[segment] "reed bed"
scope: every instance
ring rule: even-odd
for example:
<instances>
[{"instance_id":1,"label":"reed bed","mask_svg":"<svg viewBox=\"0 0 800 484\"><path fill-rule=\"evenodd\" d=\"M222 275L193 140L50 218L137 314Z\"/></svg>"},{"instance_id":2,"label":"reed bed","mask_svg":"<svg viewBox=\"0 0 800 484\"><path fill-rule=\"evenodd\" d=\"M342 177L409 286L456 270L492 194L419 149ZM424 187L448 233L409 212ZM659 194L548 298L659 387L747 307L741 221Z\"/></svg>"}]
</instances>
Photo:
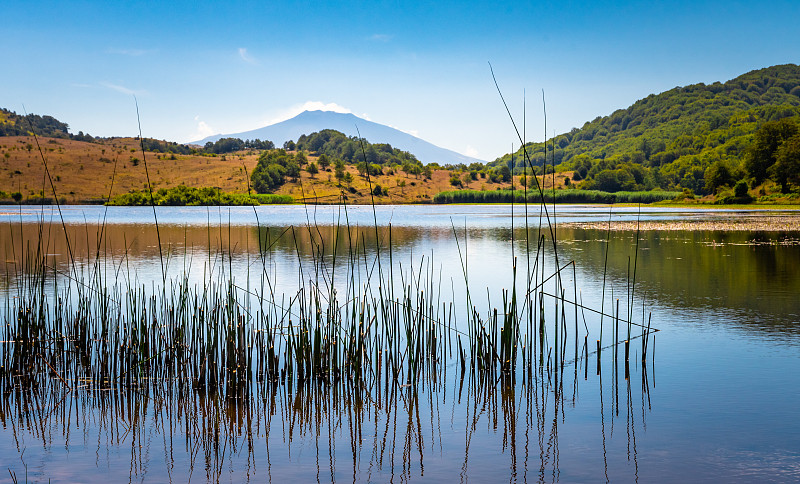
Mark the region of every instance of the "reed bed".
<instances>
[{"instance_id":1,"label":"reed bed","mask_svg":"<svg viewBox=\"0 0 800 484\"><path fill-rule=\"evenodd\" d=\"M470 447L483 438L482 427L501 434L502 452L508 456L508 473L543 480L560 472L558 431L568 407L576 402L580 379L587 380L593 362L602 387L601 353L612 363L611 412L604 415L602 394L599 413L603 425L625 406L629 462L636 463L635 420L644 419L649 405L648 359L654 365L654 332L642 306L641 323L633 323L635 261L626 286L627 310L584 307L573 262L557 262L557 249L544 226L531 224L511 246L526 248L513 254L511 285L496 294L483 293L470 276L467 231L451 227L461 261L465 293L449 297L433 256L397 261L391 227L353 227L347 224L347 207L342 205L341 224L331 228L315 225L311 212L305 225L278 229L257 225L258 250L247 274L233 269L234 247L223 223L206 231L220 247L208 250L200 282L191 271L198 261L163 246L165 271L153 280L139 281L135 261L126 253L102 252L104 232L97 233L97 247L80 262L53 260L49 225L41 221L38 240L9 248L19 262L9 274L0 340L0 420L10 423L15 436L28 434L50 446L53 436L35 423L52 419L65 425L96 428L99 445L131 445L130 476L145 476L152 464L145 452L149 433L163 435L168 470L176 466L215 482L227 479L235 469L249 473L258 466L271 472L275 445L291 454L293 442L316 441L316 479L333 481L351 473L355 481L390 475L408 479L423 472L428 453L446 439L437 433L457 407L467 413L457 417L464 424L462 475L480 475L481 469L470 466ZM277 281L271 269L274 259L297 258L297 281L292 290ZM596 337L585 321L600 318L613 337L599 335L596 351L588 342ZM641 368L641 391L631 382L632 367ZM601 427L604 458L613 434ZM522 207L533 221L542 207ZM641 405L641 418L633 413Z\"/></svg>"},{"instance_id":2,"label":"reed bed","mask_svg":"<svg viewBox=\"0 0 800 484\"><path fill-rule=\"evenodd\" d=\"M454 203L524 203L537 204L542 201L542 194L546 203L599 203L603 204L624 203L651 203L675 199L682 192L656 191L628 192L607 192L595 190L566 189L546 191L541 194L533 190L529 191L517 189L518 190L459 190L440 192L434 196L433 202L441 204Z\"/></svg>"},{"instance_id":3,"label":"reed bed","mask_svg":"<svg viewBox=\"0 0 800 484\"><path fill-rule=\"evenodd\" d=\"M208 187L198 188L181 185L173 188L162 188L153 192L152 201L147 191L134 191L113 197L107 203L108 205L125 206L147 206L151 204L163 206L246 206L266 204L289 204L294 203L294 199L288 195L264 194L244 194L224 192L217 188Z\"/></svg>"},{"instance_id":4,"label":"reed bed","mask_svg":"<svg viewBox=\"0 0 800 484\"><path fill-rule=\"evenodd\" d=\"M60 266L48 258L48 241L42 237L35 246L28 245L13 274L15 289L8 291L0 342L0 386L34 387L44 374L57 378L68 388L172 388L181 392L196 389L236 398L251 391L254 385L300 385L315 381L330 383L343 379L369 387L388 383L414 384L431 374L446 370L451 361L459 372L488 381L509 380L539 367L554 372L569 357L578 360L581 341L590 337L584 321L588 309L579 303L577 281L565 288L561 273L576 270L572 261L558 268L549 258L545 234L526 242L525 273L519 275L516 258L511 266L513 285L480 306L471 297L467 256L461 257L466 300L446 299L434 260L424 257L416 264L393 260L391 225L374 239L383 251L369 247L361 229L342 225L335 228L332 240L323 237L319 228L310 223L306 227L286 229L275 238L271 230L259 231L259 258L252 273L241 275L226 266L233 254L221 252L204 264L203 283L190 282L189 270L169 278L165 272L161 281L138 282L136 273L122 270L130 265L126 255L111 264L117 268L111 277L97 265L106 257L98 252L86 257L94 263L78 264L70 261ZM297 291L283 294L270 277L268 258L280 238L294 240L298 259L307 258L299 267ZM469 242L453 228L459 250ZM297 244L301 230L308 240L302 249ZM628 321L630 340L631 310L618 320ZM568 356L567 342L574 343ZM184 254L183 266L191 265Z\"/></svg>"}]
</instances>

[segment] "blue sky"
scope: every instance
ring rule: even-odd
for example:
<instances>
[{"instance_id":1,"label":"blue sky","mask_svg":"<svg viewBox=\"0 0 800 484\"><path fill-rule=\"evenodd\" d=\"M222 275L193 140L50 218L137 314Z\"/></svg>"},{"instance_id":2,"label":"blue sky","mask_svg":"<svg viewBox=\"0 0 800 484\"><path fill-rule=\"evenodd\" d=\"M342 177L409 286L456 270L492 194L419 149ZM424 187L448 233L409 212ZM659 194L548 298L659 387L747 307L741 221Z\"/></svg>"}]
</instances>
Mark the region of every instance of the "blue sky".
<instances>
[{"instance_id":1,"label":"blue sky","mask_svg":"<svg viewBox=\"0 0 800 484\"><path fill-rule=\"evenodd\" d=\"M494 86L487 63L491 64L514 116L521 122L524 90L527 94L527 140L540 140L544 137L541 97L545 90L548 114L548 137L629 105L651 93L698 82L725 81L750 70L777 64L800 63L800 1L734 2L399 2L181 2L98 1L48 2L5 0L0 5L4 44L0 52L0 107L55 116L77 130L100 136L129 136L137 133L134 93L138 99L144 136L185 142L211 134L246 131L290 117L308 107L348 111L411 133L448 149L490 160L519 145Z\"/></svg>"}]
</instances>

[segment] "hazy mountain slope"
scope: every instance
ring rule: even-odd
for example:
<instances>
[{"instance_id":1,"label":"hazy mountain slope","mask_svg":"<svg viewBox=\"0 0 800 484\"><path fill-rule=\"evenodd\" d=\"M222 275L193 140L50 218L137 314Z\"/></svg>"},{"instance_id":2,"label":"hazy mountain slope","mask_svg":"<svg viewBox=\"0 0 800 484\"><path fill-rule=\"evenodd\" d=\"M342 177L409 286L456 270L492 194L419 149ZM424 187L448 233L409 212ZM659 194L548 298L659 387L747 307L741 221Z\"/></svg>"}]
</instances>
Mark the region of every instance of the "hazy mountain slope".
<instances>
[{"instance_id":1,"label":"hazy mountain slope","mask_svg":"<svg viewBox=\"0 0 800 484\"><path fill-rule=\"evenodd\" d=\"M436 162L440 164L469 164L478 160L432 144L424 140L390 127L362 119L354 115L324 111L306 111L291 119L261 128L245 132L210 136L195 143L200 144L226 137L245 139L257 139L273 141L277 147L289 140L295 141L302 135L329 129L339 131L349 136L357 136L359 132L362 137L373 143L388 143L394 147L409 152L425 163Z\"/></svg>"}]
</instances>

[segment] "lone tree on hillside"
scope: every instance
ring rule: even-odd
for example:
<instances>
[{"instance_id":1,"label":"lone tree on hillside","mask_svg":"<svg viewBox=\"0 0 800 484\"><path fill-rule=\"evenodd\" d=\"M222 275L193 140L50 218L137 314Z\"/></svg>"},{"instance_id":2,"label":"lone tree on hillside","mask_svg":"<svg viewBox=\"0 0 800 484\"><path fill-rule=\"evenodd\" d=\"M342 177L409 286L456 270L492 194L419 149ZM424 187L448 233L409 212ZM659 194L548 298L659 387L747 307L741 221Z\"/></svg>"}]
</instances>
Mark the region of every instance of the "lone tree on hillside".
<instances>
[{"instance_id":1,"label":"lone tree on hillside","mask_svg":"<svg viewBox=\"0 0 800 484\"><path fill-rule=\"evenodd\" d=\"M321 169L327 169L330 164L330 160L327 155L323 154L321 154L318 159L317 161Z\"/></svg>"}]
</instances>

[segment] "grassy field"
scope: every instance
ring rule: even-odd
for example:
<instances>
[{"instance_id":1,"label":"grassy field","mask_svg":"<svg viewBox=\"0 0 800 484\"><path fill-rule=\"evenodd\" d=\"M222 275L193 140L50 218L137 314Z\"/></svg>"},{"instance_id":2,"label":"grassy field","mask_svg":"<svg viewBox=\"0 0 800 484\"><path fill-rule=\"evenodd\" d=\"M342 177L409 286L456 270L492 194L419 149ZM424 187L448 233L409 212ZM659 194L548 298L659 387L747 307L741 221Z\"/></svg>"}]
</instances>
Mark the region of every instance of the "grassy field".
<instances>
[{"instance_id":1,"label":"grassy field","mask_svg":"<svg viewBox=\"0 0 800 484\"><path fill-rule=\"evenodd\" d=\"M44 153L59 198L69 203L84 203L143 189L148 188L142 153L135 138L120 138L92 143L64 139L40 138L39 142ZM257 162L258 152L252 151L220 156L176 155L147 152L146 159L153 189L175 187L181 184L192 187L218 187L224 192L247 193L248 187L247 175L251 173ZM0 190L7 193L20 192L24 199L44 196L52 199L52 191L45 177L45 168L33 137L0 137ZM339 185L332 171L322 170L313 177L303 169L299 182L288 182L274 193L291 196L299 202L303 200L333 203L344 193L349 203L370 203L372 199L367 179L359 175L354 166L347 166L345 170L351 173L353 180L349 185ZM370 178L373 186L379 183L389 194L374 197L377 204L430 202L436 193L450 189L450 170L434 170L431 180L399 172ZM509 187L510 183L493 183L481 178L466 184L463 188L492 190ZM309 162L317 161L315 156L309 156Z\"/></svg>"}]
</instances>

